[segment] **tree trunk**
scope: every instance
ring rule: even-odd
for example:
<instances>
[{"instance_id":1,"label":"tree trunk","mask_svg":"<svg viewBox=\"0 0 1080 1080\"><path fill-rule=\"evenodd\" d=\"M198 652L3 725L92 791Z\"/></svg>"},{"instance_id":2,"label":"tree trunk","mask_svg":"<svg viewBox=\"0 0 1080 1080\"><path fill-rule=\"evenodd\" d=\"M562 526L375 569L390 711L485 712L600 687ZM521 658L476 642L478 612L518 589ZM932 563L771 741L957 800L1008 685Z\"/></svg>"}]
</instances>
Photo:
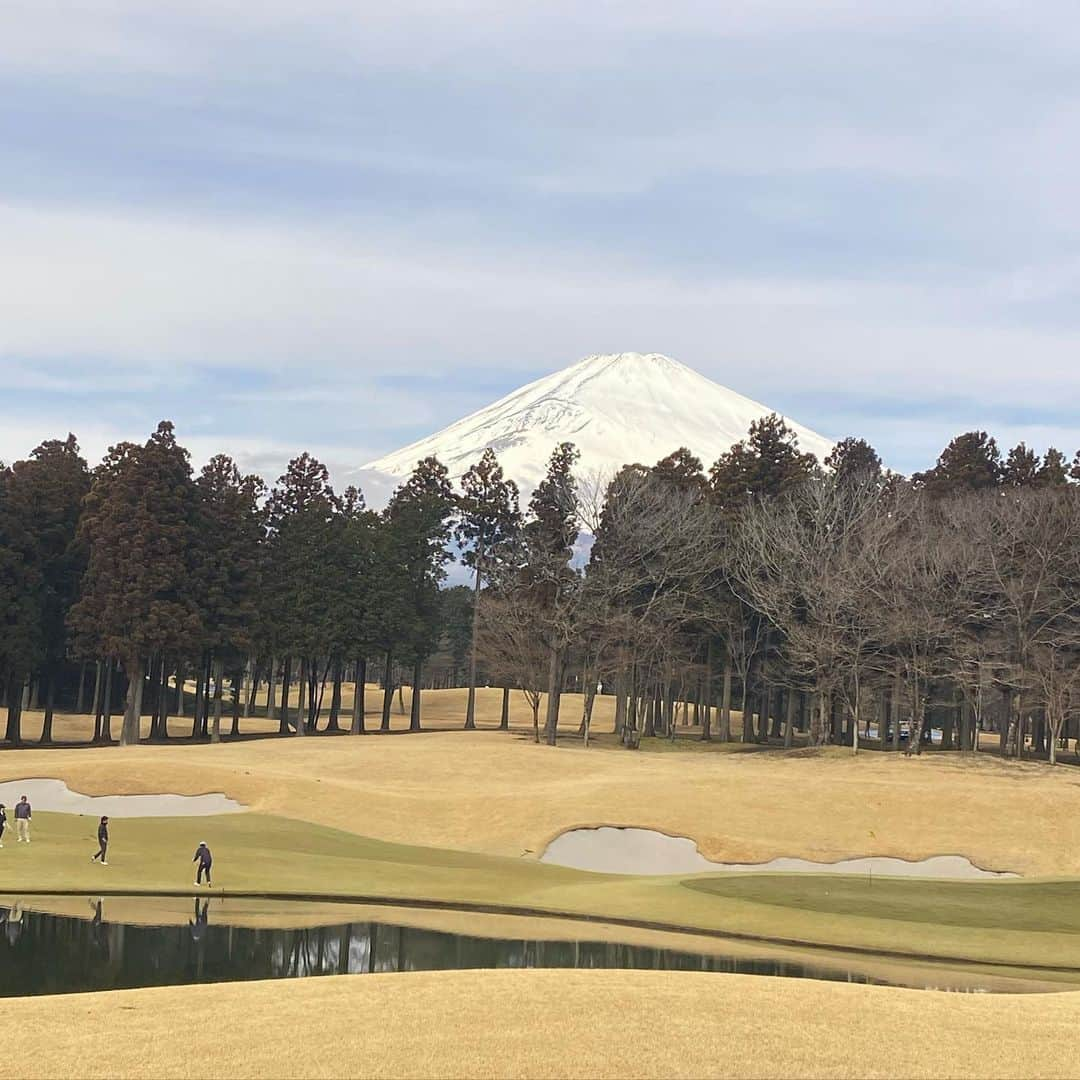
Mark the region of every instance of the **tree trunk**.
<instances>
[{"instance_id":1,"label":"tree trunk","mask_svg":"<svg viewBox=\"0 0 1080 1080\"><path fill-rule=\"evenodd\" d=\"M722 689L719 738L721 742L726 743L731 741L732 668L730 651L725 659L722 682Z\"/></svg>"},{"instance_id":2,"label":"tree trunk","mask_svg":"<svg viewBox=\"0 0 1080 1080\"><path fill-rule=\"evenodd\" d=\"M232 722L230 734L230 738L238 738L240 734L241 702L243 695L243 685L242 676L238 673L232 678Z\"/></svg>"},{"instance_id":3,"label":"tree trunk","mask_svg":"<svg viewBox=\"0 0 1080 1080\"><path fill-rule=\"evenodd\" d=\"M340 732L339 718L341 706L343 673L343 664L339 655L333 659L333 672L332 695L327 728L327 732Z\"/></svg>"},{"instance_id":4,"label":"tree trunk","mask_svg":"<svg viewBox=\"0 0 1080 1080\"><path fill-rule=\"evenodd\" d=\"M391 729L391 711L394 689L393 666L393 654L392 649L387 649L385 655L383 698L380 731L388 733Z\"/></svg>"},{"instance_id":5,"label":"tree trunk","mask_svg":"<svg viewBox=\"0 0 1080 1080\"><path fill-rule=\"evenodd\" d=\"M23 704L25 676L10 679L8 684L7 695L8 702L6 740L14 745L21 745L21 719Z\"/></svg>"},{"instance_id":6,"label":"tree trunk","mask_svg":"<svg viewBox=\"0 0 1080 1080\"><path fill-rule=\"evenodd\" d=\"M306 657L301 657L296 689L298 694L294 734L299 737L306 735L307 721L305 714L305 696L308 689L308 662Z\"/></svg>"},{"instance_id":7,"label":"tree trunk","mask_svg":"<svg viewBox=\"0 0 1080 1080\"><path fill-rule=\"evenodd\" d=\"M288 702L292 672L291 668L292 662L291 657L287 656L282 660L281 671L281 699L276 711L279 719L279 734L287 736L290 732Z\"/></svg>"},{"instance_id":8,"label":"tree trunk","mask_svg":"<svg viewBox=\"0 0 1080 1080\"><path fill-rule=\"evenodd\" d=\"M363 734L365 730L365 720L364 716L365 700L366 669L367 663L366 658L357 658L354 685L354 702L350 730L351 734Z\"/></svg>"},{"instance_id":9,"label":"tree trunk","mask_svg":"<svg viewBox=\"0 0 1080 1080\"><path fill-rule=\"evenodd\" d=\"M797 703L797 695L795 690L788 688L786 692L786 698L784 728L784 747L790 749L793 745L793 740Z\"/></svg>"},{"instance_id":10,"label":"tree trunk","mask_svg":"<svg viewBox=\"0 0 1080 1080\"><path fill-rule=\"evenodd\" d=\"M482 551L478 551L474 587L470 654L469 665L467 706L464 726L466 730L474 730L476 726L475 721L475 712L477 669L477 657L480 605L482 575L481 570Z\"/></svg>"},{"instance_id":11,"label":"tree trunk","mask_svg":"<svg viewBox=\"0 0 1080 1080\"><path fill-rule=\"evenodd\" d=\"M552 647L550 651L548 679L548 694L547 711L545 727L545 739L548 745L556 746L559 713L562 672L562 657L559 649Z\"/></svg>"},{"instance_id":12,"label":"tree trunk","mask_svg":"<svg viewBox=\"0 0 1080 1080\"><path fill-rule=\"evenodd\" d=\"M221 739L221 728L223 683L224 673L223 660L220 656L216 656L213 661L213 677L214 681L213 700L213 717L210 736L211 743L219 743Z\"/></svg>"},{"instance_id":13,"label":"tree trunk","mask_svg":"<svg viewBox=\"0 0 1080 1080\"><path fill-rule=\"evenodd\" d=\"M254 707L259 681L258 661L250 654L247 659L245 675L246 675L245 683L247 691L244 696L243 715L245 719L249 718Z\"/></svg>"},{"instance_id":14,"label":"tree trunk","mask_svg":"<svg viewBox=\"0 0 1080 1080\"><path fill-rule=\"evenodd\" d=\"M53 723L55 699L55 685L56 679L55 668L51 668L42 676L46 681L43 724L39 741L40 745L50 745L53 740Z\"/></svg>"},{"instance_id":15,"label":"tree trunk","mask_svg":"<svg viewBox=\"0 0 1080 1080\"><path fill-rule=\"evenodd\" d=\"M742 743L752 742L754 738L753 722L754 710L754 697L750 691L746 679L743 679L743 690Z\"/></svg>"},{"instance_id":16,"label":"tree trunk","mask_svg":"<svg viewBox=\"0 0 1080 1080\"><path fill-rule=\"evenodd\" d=\"M183 659L179 659L177 667L176 686L176 715L181 718L185 716L185 708L184 689L186 677L185 665Z\"/></svg>"},{"instance_id":17,"label":"tree trunk","mask_svg":"<svg viewBox=\"0 0 1080 1080\"><path fill-rule=\"evenodd\" d=\"M195 689L191 735L193 740L198 738L200 732L202 705L203 697L205 692L203 678L203 666L201 660L195 671Z\"/></svg>"},{"instance_id":18,"label":"tree trunk","mask_svg":"<svg viewBox=\"0 0 1080 1080\"><path fill-rule=\"evenodd\" d=\"M103 662L98 659L95 663L95 679L93 695L94 734L92 741L96 743L100 741L102 694L102 680Z\"/></svg>"},{"instance_id":19,"label":"tree trunk","mask_svg":"<svg viewBox=\"0 0 1080 1080\"><path fill-rule=\"evenodd\" d=\"M129 680L128 684L126 706L120 740L120 746L138 745L140 735L140 726L143 690L145 678L145 660L141 656L127 660L125 670Z\"/></svg>"},{"instance_id":20,"label":"tree trunk","mask_svg":"<svg viewBox=\"0 0 1080 1080\"><path fill-rule=\"evenodd\" d=\"M115 664L111 657L106 662L106 670L103 694L102 719L100 733L100 741L106 744L112 742L111 727L112 703L113 699L113 676Z\"/></svg>"},{"instance_id":21,"label":"tree trunk","mask_svg":"<svg viewBox=\"0 0 1080 1080\"><path fill-rule=\"evenodd\" d=\"M86 687L88 662L83 661L80 666L80 674L76 699L76 713L82 716L85 712L85 693Z\"/></svg>"},{"instance_id":22,"label":"tree trunk","mask_svg":"<svg viewBox=\"0 0 1080 1080\"><path fill-rule=\"evenodd\" d=\"M510 695L511 693L509 685L502 688L502 696L499 731L509 731L509 715Z\"/></svg>"},{"instance_id":23,"label":"tree trunk","mask_svg":"<svg viewBox=\"0 0 1080 1080\"><path fill-rule=\"evenodd\" d=\"M421 730L421 703L423 667L423 660L418 658L414 660L412 692L410 706L410 723L409 728L410 732L417 732Z\"/></svg>"},{"instance_id":24,"label":"tree trunk","mask_svg":"<svg viewBox=\"0 0 1080 1080\"><path fill-rule=\"evenodd\" d=\"M705 675L699 693L701 705L701 731L700 740L705 741L712 741L712 712L714 695L713 678L714 654L714 642L710 636L707 647Z\"/></svg>"},{"instance_id":25,"label":"tree trunk","mask_svg":"<svg viewBox=\"0 0 1080 1080\"><path fill-rule=\"evenodd\" d=\"M279 664L276 658L271 656L267 676L267 710L266 714L268 718L280 717L279 708L277 702L277 683L279 671L284 681L286 666L288 662L287 658L283 659Z\"/></svg>"}]
</instances>

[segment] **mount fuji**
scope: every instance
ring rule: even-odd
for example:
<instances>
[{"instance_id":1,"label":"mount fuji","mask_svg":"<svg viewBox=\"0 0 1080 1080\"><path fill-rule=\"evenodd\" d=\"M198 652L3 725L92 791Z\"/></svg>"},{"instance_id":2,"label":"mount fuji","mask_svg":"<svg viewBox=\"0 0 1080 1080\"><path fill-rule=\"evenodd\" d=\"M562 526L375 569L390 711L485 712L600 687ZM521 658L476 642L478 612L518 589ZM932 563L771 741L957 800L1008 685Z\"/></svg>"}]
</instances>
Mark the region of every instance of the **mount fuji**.
<instances>
[{"instance_id":1,"label":"mount fuji","mask_svg":"<svg viewBox=\"0 0 1080 1080\"><path fill-rule=\"evenodd\" d=\"M523 504L543 477L553 447L566 440L575 444L581 453L579 467L583 474L611 476L623 465L635 462L650 465L684 445L708 466L748 433L750 423L775 411L712 381L679 362L661 354L626 353L590 356L569 367L534 381L434 434L367 464L350 478L360 482L372 503L377 503L410 474L419 460L433 454L446 466L455 484L488 446L495 450L506 475L519 485ZM797 435L800 447L822 460L834 446L830 440L785 417Z\"/></svg>"}]
</instances>

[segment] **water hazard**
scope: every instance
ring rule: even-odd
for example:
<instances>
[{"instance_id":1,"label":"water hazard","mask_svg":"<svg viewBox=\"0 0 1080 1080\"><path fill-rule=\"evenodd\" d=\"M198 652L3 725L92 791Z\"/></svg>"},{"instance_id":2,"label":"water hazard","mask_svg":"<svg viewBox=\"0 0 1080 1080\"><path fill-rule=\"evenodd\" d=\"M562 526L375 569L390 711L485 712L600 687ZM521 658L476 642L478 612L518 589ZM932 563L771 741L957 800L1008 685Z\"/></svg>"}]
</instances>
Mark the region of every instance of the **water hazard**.
<instances>
[{"instance_id":1,"label":"water hazard","mask_svg":"<svg viewBox=\"0 0 1080 1080\"><path fill-rule=\"evenodd\" d=\"M256 928L231 924L228 902L193 897L186 924L175 924L175 900L159 926L113 921L108 908L122 898L85 898L85 916L55 915L35 908L33 899L0 902L0 997L9 997L182 984L383 972L509 968L648 969L749 974L968 991L1003 990L999 981L934 969L889 979L846 958L821 963L768 956L728 955L591 940L557 940L473 936L362 918L365 910L357 907L357 920L317 926ZM275 921L288 917L290 907L302 922L304 904L276 904ZM154 901L142 899L140 919L153 918Z\"/></svg>"}]
</instances>

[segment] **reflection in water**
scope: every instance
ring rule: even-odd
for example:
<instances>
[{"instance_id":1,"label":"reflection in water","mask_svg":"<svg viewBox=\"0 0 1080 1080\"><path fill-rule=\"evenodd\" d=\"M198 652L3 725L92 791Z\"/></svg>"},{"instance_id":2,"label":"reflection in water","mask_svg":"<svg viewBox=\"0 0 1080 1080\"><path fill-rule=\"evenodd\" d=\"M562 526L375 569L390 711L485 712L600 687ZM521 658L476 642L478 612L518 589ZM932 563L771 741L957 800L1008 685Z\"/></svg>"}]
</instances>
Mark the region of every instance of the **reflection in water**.
<instances>
[{"instance_id":1,"label":"reflection in water","mask_svg":"<svg viewBox=\"0 0 1080 1080\"><path fill-rule=\"evenodd\" d=\"M0 910L0 997L193 983L288 978L330 974L490 968L634 968L758 974L862 983L882 983L857 970L846 971L785 960L722 956L601 942L482 938L378 922L360 922L295 929L238 927L211 922L210 898L194 898L192 916L185 925L143 926L108 922L103 899L89 899L90 918L81 919L26 910L19 901ZM941 975L927 976L926 986L942 987ZM213 913L220 919L224 910L218 905Z\"/></svg>"}]
</instances>

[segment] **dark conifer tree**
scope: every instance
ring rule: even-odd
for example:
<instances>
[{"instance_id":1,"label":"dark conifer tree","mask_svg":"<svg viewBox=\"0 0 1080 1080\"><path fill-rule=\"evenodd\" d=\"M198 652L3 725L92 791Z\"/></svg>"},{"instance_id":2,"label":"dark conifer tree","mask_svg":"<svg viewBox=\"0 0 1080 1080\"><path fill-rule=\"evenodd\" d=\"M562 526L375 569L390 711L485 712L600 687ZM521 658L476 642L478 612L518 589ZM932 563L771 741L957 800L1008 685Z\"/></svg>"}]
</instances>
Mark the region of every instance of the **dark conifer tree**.
<instances>
[{"instance_id":1,"label":"dark conifer tree","mask_svg":"<svg viewBox=\"0 0 1080 1080\"><path fill-rule=\"evenodd\" d=\"M193 582L205 630L203 645L212 655L214 679L213 721L210 731L211 742L219 742L223 680L227 670L235 687L253 640L259 585L260 549L265 532L261 503L265 490L262 479L253 475L243 476L233 460L225 455L215 455L202 470L196 482L199 499L195 574Z\"/></svg>"},{"instance_id":2,"label":"dark conifer tree","mask_svg":"<svg viewBox=\"0 0 1080 1080\"><path fill-rule=\"evenodd\" d=\"M1001 482L1002 464L996 441L984 431L972 431L954 438L942 452L934 468L925 472L913 474L912 481L923 488L934 498L966 492L978 491L996 486Z\"/></svg>"},{"instance_id":3,"label":"dark conifer tree","mask_svg":"<svg viewBox=\"0 0 1080 1080\"><path fill-rule=\"evenodd\" d=\"M39 554L33 533L17 500L13 502L10 495L12 470L0 464L0 678L6 698L7 714L6 741L17 745L22 741L21 718L23 691L32 670L39 664L44 653L43 628L43 586Z\"/></svg>"},{"instance_id":4,"label":"dark conifer tree","mask_svg":"<svg viewBox=\"0 0 1080 1080\"><path fill-rule=\"evenodd\" d=\"M285 656L297 660L298 701L295 729L297 736L313 729L317 699L313 701L311 691L319 658L329 656L337 632L333 623L341 597L345 570L334 563L340 504L330 485L327 467L306 453L293 460L271 493L268 505L269 540L267 586L275 631ZM287 687L283 685L282 732L288 731Z\"/></svg>"},{"instance_id":5,"label":"dark conifer tree","mask_svg":"<svg viewBox=\"0 0 1080 1080\"><path fill-rule=\"evenodd\" d=\"M445 566L452 558L449 548L455 499L446 468L434 457L420 460L409 479L393 495L384 515L388 528L389 552L396 569L394 574L403 589L399 626L401 648L413 666L413 694L409 730L420 730L421 685L423 664L438 644L441 605L440 586L446 576ZM388 716L384 707L384 722Z\"/></svg>"},{"instance_id":6,"label":"dark conifer tree","mask_svg":"<svg viewBox=\"0 0 1080 1080\"><path fill-rule=\"evenodd\" d=\"M517 485L511 480L507 480L493 450L486 448L479 462L464 473L455 536L462 551L462 562L474 571L474 588L472 604L472 637L470 649L468 693L465 729L475 729L475 700L477 669L477 645L482 589L493 563L498 561L501 553L518 541L522 525Z\"/></svg>"},{"instance_id":7,"label":"dark conifer tree","mask_svg":"<svg viewBox=\"0 0 1080 1080\"><path fill-rule=\"evenodd\" d=\"M1017 488L1035 486L1038 480L1039 468L1039 459L1036 453L1021 442L1010 450L1001 469L1000 481L1004 486Z\"/></svg>"},{"instance_id":8,"label":"dark conifer tree","mask_svg":"<svg viewBox=\"0 0 1080 1080\"><path fill-rule=\"evenodd\" d=\"M522 572L522 584L537 613L537 630L544 636L549 654L548 693L545 739L550 746L556 744L561 690L571 629L570 608L580 580L570 564L579 533L579 507L577 485L573 472L580 455L572 443L561 443L552 453L545 476L534 492L529 504L530 518L524 529L526 564Z\"/></svg>"},{"instance_id":9,"label":"dark conifer tree","mask_svg":"<svg viewBox=\"0 0 1080 1080\"><path fill-rule=\"evenodd\" d=\"M748 499L759 497L774 497L786 492L812 476L817 466L814 455L799 451L797 435L778 414L771 414L751 424L747 439L737 443L713 465L710 471L710 483L719 506L724 513L735 515Z\"/></svg>"},{"instance_id":10,"label":"dark conifer tree","mask_svg":"<svg viewBox=\"0 0 1080 1080\"><path fill-rule=\"evenodd\" d=\"M867 442L861 438L847 437L836 444L831 452L825 459L824 464L841 483L849 482L879 482L883 477L882 461L875 449Z\"/></svg>"},{"instance_id":11,"label":"dark conifer tree","mask_svg":"<svg viewBox=\"0 0 1080 1080\"><path fill-rule=\"evenodd\" d=\"M111 449L102 466L95 470L80 527L80 536L87 546L88 560L79 599L71 611L70 620L84 653L118 658L128 679L127 703L120 741L122 746L138 743L143 691L148 659L163 652L181 653L199 641L203 630L192 586L195 566L197 499L187 452L176 441L172 424L164 420L144 446L121 444Z\"/></svg>"}]
</instances>

